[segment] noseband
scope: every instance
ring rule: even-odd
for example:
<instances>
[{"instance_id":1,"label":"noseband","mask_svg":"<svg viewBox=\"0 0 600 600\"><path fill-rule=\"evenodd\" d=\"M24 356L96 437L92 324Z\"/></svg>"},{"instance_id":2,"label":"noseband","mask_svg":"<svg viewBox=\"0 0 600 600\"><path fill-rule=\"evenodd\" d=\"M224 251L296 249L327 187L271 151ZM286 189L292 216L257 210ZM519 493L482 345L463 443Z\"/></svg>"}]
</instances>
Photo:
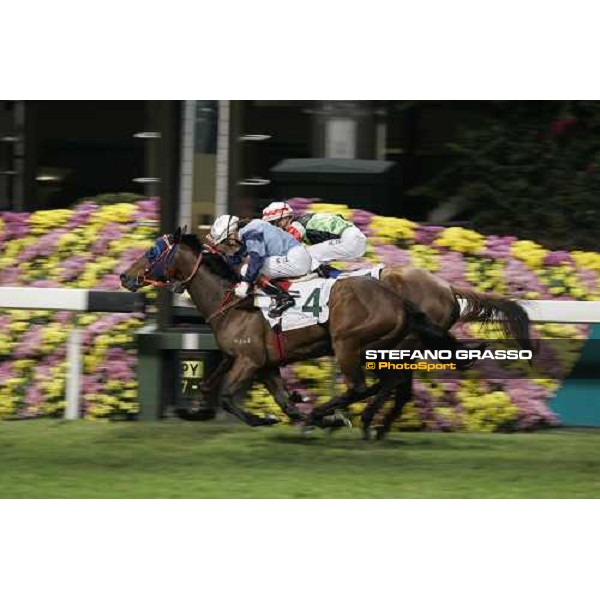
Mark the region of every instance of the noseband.
<instances>
[{"instance_id":1,"label":"noseband","mask_svg":"<svg viewBox=\"0 0 600 600\"><path fill-rule=\"evenodd\" d=\"M141 283L148 284L158 288L169 288L173 291L179 293L183 293L198 271L203 259L203 255L201 251L190 274L186 279L179 281L170 279L169 272L169 268L180 245L179 243L172 243L169 235L163 235L161 238L165 246L162 252L155 258L149 261L148 265L141 277Z\"/></svg>"},{"instance_id":2,"label":"noseband","mask_svg":"<svg viewBox=\"0 0 600 600\"><path fill-rule=\"evenodd\" d=\"M197 273L202 262L204 253L223 255L212 245L204 244L204 251L200 252L191 273L183 280L171 280L169 274L169 268L179 247L179 243L172 243L167 234L161 238L165 246L163 250L155 259L149 260L149 264L140 278L140 282L151 285L158 288L167 288L176 293L184 293ZM218 309L205 320L210 323L213 319L226 313L229 309L245 300L245 298L233 298L233 292L230 288L225 294Z\"/></svg>"}]
</instances>

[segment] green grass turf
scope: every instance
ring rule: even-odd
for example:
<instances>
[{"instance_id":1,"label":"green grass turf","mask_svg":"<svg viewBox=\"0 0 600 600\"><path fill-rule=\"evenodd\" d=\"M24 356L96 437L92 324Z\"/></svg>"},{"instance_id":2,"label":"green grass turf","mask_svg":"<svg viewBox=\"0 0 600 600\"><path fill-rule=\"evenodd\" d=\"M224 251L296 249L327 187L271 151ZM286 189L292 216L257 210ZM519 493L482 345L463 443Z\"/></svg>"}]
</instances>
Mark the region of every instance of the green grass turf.
<instances>
[{"instance_id":1,"label":"green grass turf","mask_svg":"<svg viewBox=\"0 0 600 600\"><path fill-rule=\"evenodd\" d=\"M551 498L600 497L600 432L556 430L529 434L480 434L396 433L383 443L361 441L359 430L339 431L332 436L320 431L304 438L297 429L283 426L267 429L252 429L242 425L215 422L107 423L39 420L23 422L0 422L0 497L7 498Z\"/></svg>"}]
</instances>

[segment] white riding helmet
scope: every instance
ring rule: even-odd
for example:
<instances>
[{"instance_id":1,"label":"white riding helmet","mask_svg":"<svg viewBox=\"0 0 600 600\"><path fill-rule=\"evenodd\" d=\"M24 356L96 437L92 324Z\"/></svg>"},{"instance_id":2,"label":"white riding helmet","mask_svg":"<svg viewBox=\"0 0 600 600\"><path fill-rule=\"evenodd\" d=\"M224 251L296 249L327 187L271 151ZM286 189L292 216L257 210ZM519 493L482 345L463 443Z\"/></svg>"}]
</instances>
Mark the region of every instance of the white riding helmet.
<instances>
[{"instance_id":1,"label":"white riding helmet","mask_svg":"<svg viewBox=\"0 0 600 600\"><path fill-rule=\"evenodd\" d=\"M239 217L232 215L221 215L216 219L211 228L210 237L215 244L218 244L226 240L230 234L237 232L239 223Z\"/></svg>"},{"instance_id":2,"label":"white riding helmet","mask_svg":"<svg viewBox=\"0 0 600 600\"><path fill-rule=\"evenodd\" d=\"M294 212L291 206L285 202L279 201L275 201L277 202L272 202L263 210L262 217L263 220L269 222L278 220L285 217L293 217Z\"/></svg>"}]
</instances>

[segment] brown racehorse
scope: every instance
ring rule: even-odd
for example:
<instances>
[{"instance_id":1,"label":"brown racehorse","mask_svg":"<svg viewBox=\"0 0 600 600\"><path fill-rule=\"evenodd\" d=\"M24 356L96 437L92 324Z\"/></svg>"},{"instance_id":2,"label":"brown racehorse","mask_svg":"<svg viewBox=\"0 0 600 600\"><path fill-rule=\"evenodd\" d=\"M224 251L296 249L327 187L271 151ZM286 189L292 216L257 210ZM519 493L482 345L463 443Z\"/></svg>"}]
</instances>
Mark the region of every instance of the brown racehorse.
<instances>
[{"instance_id":1,"label":"brown racehorse","mask_svg":"<svg viewBox=\"0 0 600 600\"><path fill-rule=\"evenodd\" d=\"M447 331L459 320L464 322L479 321L484 325L497 323L501 325L506 336L514 340L524 349L531 350L530 321L526 311L516 302L494 294L476 292L452 286L440 278L423 269L399 267L387 267L382 270L380 280L398 295L407 300L425 314L434 324ZM394 391L394 405L384 418L382 424L377 430L377 438L382 439L390 429L394 421L400 417L404 405L411 399L413 371L406 371L397 376L394 372L384 384L373 401L366 407L361 416L364 437L368 439L373 418L389 396L390 392ZM461 311L460 300L464 303Z\"/></svg>"},{"instance_id":2,"label":"brown racehorse","mask_svg":"<svg viewBox=\"0 0 600 600\"><path fill-rule=\"evenodd\" d=\"M255 310L244 301L234 301L224 306L232 283L240 279L221 255L205 250L196 236L182 234L180 227L174 235L158 238L154 246L120 276L124 288L134 291L147 284L160 284L186 288L199 311L211 326L218 346L226 357L221 369L225 373L221 394L223 408L252 426L273 424L278 421L274 416L259 417L244 410L238 402L255 379L262 380L286 414L294 420L301 420L300 415L291 403L278 370L283 363L295 362L333 354L347 383L347 393L313 410L308 423L322 426L326 424L325 418L337 409L374 395L382 387L380 382L367 388L362 363L362 352L367 349L393 349L404 340L418 340L428 348L455 347L456 341L440 328L432 324L422 312L378 280L364 277L350 278L338 281L332 288L329 301L329 320L326 326L314 325L301 329L281 332L281 338L285 351L285 361L277 350L275 334L260 311Z\"/></svg>"}]
</instances>

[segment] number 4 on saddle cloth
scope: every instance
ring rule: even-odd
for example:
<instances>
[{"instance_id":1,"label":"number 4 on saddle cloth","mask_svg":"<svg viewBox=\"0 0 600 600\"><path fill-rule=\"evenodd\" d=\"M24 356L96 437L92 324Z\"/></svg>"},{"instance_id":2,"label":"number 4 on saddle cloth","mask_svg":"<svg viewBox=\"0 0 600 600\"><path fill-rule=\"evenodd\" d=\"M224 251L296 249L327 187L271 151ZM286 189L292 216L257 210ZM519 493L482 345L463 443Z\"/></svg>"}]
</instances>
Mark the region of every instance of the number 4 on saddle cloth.
<instances>
[{"instance_id":1,"label":"number 4 on saddle cloth","mask_svg":"<svg viewBox=\"0 0 600 600\"><path fill-rule=\"evenodd\" d=\"M336 279L312 278L301 278L297 280L292 280L288 291L295 299L295 305L284 312L281 319L281 327L282 331L292 330L327 322L329 318L329 308L328 303L331 290L337 281L348 277L367 276L379 279L381 271L384 265L380 264L374 267L343 272ZM254 298L254 305L260 308L264 317L269 323L272 328L280 322L280 318L270 318L268 314L272 301L272 297L257 289Z\"/></svg>"}]
</instances>

